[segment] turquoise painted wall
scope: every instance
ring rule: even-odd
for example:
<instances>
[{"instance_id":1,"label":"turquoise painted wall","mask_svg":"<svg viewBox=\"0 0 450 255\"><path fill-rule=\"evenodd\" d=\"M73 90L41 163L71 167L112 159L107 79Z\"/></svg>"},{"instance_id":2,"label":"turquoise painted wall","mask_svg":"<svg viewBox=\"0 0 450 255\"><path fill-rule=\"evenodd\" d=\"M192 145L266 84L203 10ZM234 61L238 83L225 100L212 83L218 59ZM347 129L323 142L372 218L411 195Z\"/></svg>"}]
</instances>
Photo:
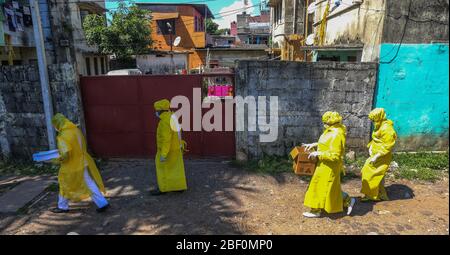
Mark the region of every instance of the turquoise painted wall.
<instances>
[{"instance_id":1,"label":"turquoise painted wall","mask_svg":"<svg viewBox=\"0 0 450 255\"><path fill-rule=\"evenodd\" d=\"M400 137L424 135L448 135L449 125L449 48L448 44L405 44L401 46L398 55L392 63L383 63L391 60L395 55L399 44L381 44L379 73L377 90L375 96L375 106L385 108L388 114L388 118L392 119L395 123L395 127Z\"/></svg>"}]
</instances>

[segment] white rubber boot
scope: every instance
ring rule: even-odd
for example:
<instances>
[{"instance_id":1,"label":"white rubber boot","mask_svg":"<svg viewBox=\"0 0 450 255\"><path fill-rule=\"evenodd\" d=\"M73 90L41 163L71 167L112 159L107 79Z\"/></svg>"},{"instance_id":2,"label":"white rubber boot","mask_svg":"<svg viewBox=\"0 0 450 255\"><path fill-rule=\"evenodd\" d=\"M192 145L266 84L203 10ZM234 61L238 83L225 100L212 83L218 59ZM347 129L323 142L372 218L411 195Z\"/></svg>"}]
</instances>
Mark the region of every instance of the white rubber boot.
<instances>
[{"instance_id":1,"label":"white rubber boot","mask_svg":"<svg viewBox=\"0 0 450 255\"><path fill-rule=\"evenodd\" d=\"M320 217L320 212L316 213L310 212L304 212L303 215L304 217L311 218L316 218Z\"/></svg>"},{"instance_id":2,"label":"white rubber boot","mask_svg":"<svg viewBox=\"0 0 450 255\"><path fill-rule=\"evenodd\" d=\"M348 208L347 209L347 215L350 215L356 202L356 199L355 198L351 198L350 204Z\"/></svg>"}]
</instances>

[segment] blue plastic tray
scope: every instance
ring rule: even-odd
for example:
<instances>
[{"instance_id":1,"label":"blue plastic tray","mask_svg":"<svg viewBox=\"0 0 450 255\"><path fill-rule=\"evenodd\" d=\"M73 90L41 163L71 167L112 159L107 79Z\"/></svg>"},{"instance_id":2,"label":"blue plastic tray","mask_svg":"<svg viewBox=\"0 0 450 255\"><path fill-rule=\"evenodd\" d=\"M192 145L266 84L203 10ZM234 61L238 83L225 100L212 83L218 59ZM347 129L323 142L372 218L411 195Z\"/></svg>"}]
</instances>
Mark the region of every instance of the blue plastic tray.
<instances>
[{"instance_id":1,"label":"blue plastic tray","mask_svg":"<svg viewBox=\"0 0 450 255\"><path fill-rule=\"evenodd\" d=\"M33 161L42 162L42 161L46 161L60 157L58 150L52 150L48 151L40 152L33 154Z\"/></svg>"}]
</instances>

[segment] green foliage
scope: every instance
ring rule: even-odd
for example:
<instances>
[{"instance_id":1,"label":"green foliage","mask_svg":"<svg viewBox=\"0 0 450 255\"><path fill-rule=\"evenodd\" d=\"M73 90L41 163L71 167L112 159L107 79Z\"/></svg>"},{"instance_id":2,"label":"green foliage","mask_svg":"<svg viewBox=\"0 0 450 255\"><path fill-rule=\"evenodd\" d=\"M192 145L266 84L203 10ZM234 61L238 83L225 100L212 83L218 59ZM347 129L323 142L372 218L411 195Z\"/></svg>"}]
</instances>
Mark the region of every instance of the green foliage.
<instances>
[{"instance_id":1,"label":"green foliage","mask_svg":"<svg viewBox=\"0 0 450 255\"><path fill-rule=\"evenodd\" d=\"M57 175L60 167L61 166L48 163L38 163L30 161L17 160L1 161L0 159L0 176L14 175L19 176L26 176L49 175ZM107 163L107 161L102 159L94 159L98 168L102 169Z\"/></svg>"},{"instance_id":2,"label":"green foliage","mask_svg":"<svg viewBox=\"0 0 450 255\"><path fill-rule=\"evenodd\" d=\"M230 35L231 32L230 29L224 28L226 29L218 29L217 34L222 35L226 35L224 34Z\"/></svg>"},{"instance_id":3,"label":"green foliage","mask_svg":"<svg viewBox=\"0 0 450 255\"><path fill-rule=\"evenodd\" d=\"M348 160L346 157L344 160L344 164L347 166L353 165L355 168L359 168L360 169L364 166L365 162L366 161L368 156L358 156L354 159L356 160Z\"/></svg>"},{"instance_id":4,"label":"green foliage","mask_svg":"<svg viewBox=\"0 0 450 255\"><path fill-rule=\"evenodd\" d=\"M449 163L449 153L427 153L423 152L421 153L408 153L394 154L393 160L400 166L392 173L394 177L400 179L417 180L434 182L440 179L445 175L448 175Z\"/></svg>"},{"instance_id":5,"label":"green foliage","mask_svg":"<svg viewBox=\"0 0 450 255\"><path fill-rule=\"evenodd\" d=\"M210 18L206 20L206 32L211 35L219 35L220 33L219 29L219 25L212 20Z\"/></svg>"},{"instance_id":6,"label":"green foliage","mask_svg":"<svg viewBox=\"0 0 450 255\"><path fill-rule=\"evenodd\" d=\"M413 154L394 154L393 159L399 166L397 169L394 169L387 174L395 179L402 179L426 181L434 182L440 179L445 175L448 175L449 168L448 153L417 153ZM255 173L264 174L272 174L272 175L285 172L293 172L292 167L293 162L290 158L265 155L261 160L253 160L243 163L234 161L233 165ZM353 169L353 171L346 170L346 175L341 178L343 182L356 178L360 178L359 173L368 157L363 155L356 157L356 159L352 161L346 159L345 162L346 169ZM309 182L310 177L305 176L300 178Z\"/></svg>"},{"instance_id":7,"label":"green foliage","mask_svg":"<svg viewBox=\"0 0 450 255\"><path fill-rule=\"evenodd\" d=\"M100 52L104 54L112 54L116 55L117 59L127 59L134 55L147 53L152 43L151 36L151 23L150 12L146 10L140 9L134 4L128 6L123 2L119 2L117 10L112 13L112 19L108 21L109 25L106 26L107 22L105 16L95 14L87 15L83 23L83 27L88 44L98 46Z\"/></svg>"},{"instance_id":8,"label":"green foliage","mask_svg":"<svg viewBox=\"0 0 450 255\"><path fill-rule=\"evenodd\" d=\"M426 168L419 168L417 169L405 167L398 167L400 168L393 172L393 176L397 179L418 180L425 181L434 182L440 179L445 172L446 171L437 170Z\"/></svg>"},{"instance_id":9,"label":"green foliage","mask_svg":"<svg viewBox=\"0 0 450 255\"><path fill-rule=\"evenodd\" d=\"M291 159L285 157L265 155L261 160L251 160L247 162L243 163L235 161L233 161L233 165L247 170L253 172L263 174L275 174L287 172L292 172L292 165L293 163Z\"/></svg>"},{"instance_id":10,"label":"green foliage","mask_svg":"<svg viewBox=\"0 0 450 255\"><path fill-rule=\"evenodd\" d=\"M37 175L42 175L46 174L51 175L56 175L58 172L59 166L51 164L45 163L36 163L29 161L12 160L8 161L0 161L0 175L28 175L32 176Z\"/></svg>"},{"instance_id":11,"label":"green foliage","mask_svg":"<svg viewBox=\"0 0 450 255\"><path fill-rule=\"evenodd\" d=\"M46 191L51 192L58 192L59 190L59 184L55 183L50 184L47 188Z\"/></svg>"},{"instance_id":12,"label":"green foliage","mask_svg":"<svg viewBox=\"0 0 450 255\"><path fill-rule=\"evenodd\" d=\"M427 168L437 170L443 170L449 168L449 156L448 152L446 153L417 153L413 154L409 153L394 154L393 160L401 166L412 168Z\"/></svg>"}]
</instances>

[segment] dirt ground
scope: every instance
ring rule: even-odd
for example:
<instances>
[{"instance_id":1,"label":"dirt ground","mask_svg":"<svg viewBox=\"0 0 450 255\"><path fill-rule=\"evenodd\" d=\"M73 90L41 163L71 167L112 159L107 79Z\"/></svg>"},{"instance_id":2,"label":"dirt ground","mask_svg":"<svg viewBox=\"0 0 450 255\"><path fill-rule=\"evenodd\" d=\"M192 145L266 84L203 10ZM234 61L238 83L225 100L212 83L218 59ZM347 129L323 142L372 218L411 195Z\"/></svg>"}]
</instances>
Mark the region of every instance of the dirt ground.
<instances>
[{"instance_id":1,"label":"dirt ground","mask_svg":"<svg viewBox=\"0 0 450 255\"><path fill-rule=\"evenodd\" d=\"M88 201L72 205L72 212L65 214L53 214L47 210L56 206L57 192L52 192L30 208L28 212L17 215L0 215L0 234L65 234L72 232L83 234L268 234L423 234L449 234L449 184L447 179L433 184L407 181L386 182L386 187L391 201L375 203L357 203L352 216L339 215L328 215L315 219L306 219L301 215L304 210L303 199L308 184L292 174L287 173L276 176L263 176L232 167L226 162L217 162L204 160L186 161L186 169L188 181L188 191L155 197L149 195L149 191L156 185L154 163L150 160L112 160L103 168L102 172L111 206L110 210L103 214L98 214L93 204ZM343 183L343 190L354 196L359 197L360 182L357 178Z\"/></svg>"}]
</instances>

